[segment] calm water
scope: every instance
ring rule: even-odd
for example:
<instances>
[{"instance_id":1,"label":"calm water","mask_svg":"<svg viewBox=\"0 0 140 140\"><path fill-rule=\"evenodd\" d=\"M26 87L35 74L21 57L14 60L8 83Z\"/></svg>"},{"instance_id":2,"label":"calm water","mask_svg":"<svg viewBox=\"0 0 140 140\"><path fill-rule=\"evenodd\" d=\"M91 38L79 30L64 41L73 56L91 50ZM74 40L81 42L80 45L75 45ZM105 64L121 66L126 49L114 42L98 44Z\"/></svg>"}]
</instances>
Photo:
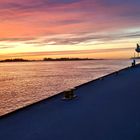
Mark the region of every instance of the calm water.
<instances>
[{"instance_id":1,"label":"calm water","mask_svg":"<svg viewBox=\"0 0 140 140\"><path fill-rule=\"evenodd\" d=\"M33 62L11 63L0 63L0 115L10 112L18 108L19 108L48 97L58 93L68 88L81 84L112 72L125 67L129 65L131 61L125 60L102 60L94 61L96 60L92 61L85 61L51 62Z\"/></svg>"}]
</instances>

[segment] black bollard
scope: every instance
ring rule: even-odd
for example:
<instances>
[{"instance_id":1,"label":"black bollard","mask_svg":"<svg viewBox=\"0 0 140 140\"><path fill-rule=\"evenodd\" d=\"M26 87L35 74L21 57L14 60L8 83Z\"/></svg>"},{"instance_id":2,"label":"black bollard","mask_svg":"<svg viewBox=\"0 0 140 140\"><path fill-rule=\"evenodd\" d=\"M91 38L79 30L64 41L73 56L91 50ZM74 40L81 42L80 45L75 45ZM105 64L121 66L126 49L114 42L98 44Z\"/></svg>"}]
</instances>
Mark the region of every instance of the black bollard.
<instances>
[{"instance_id":1,"label":"black bollard","mask_svg":"<svg viewBox=\"0 0 140 140\"><path fill-rule=\"evenodd\" d=\"M71 88L73 89L69 89L65 91L64 90L64 95L63 100L70 100L75 98L76 96L74 93L75 88Z\"/></svg>"}]
</instances>

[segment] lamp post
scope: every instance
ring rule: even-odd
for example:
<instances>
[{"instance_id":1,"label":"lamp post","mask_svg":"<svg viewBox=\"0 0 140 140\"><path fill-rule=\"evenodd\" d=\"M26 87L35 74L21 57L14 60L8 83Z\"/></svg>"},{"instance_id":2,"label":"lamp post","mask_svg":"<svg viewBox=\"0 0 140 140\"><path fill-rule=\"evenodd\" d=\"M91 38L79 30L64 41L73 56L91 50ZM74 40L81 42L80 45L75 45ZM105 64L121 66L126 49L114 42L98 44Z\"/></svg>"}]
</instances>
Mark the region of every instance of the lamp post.
<instances>
[{"instance_id":1,"label":"lamp post","mask_svg":"<svg viewBox=\"0 0 140 140\"><path fill-rule=\"evenodd\" d=\"M137 46L135 50L137 52L138 56L137 56L139 59L140 47L138 43Z\"/></svg>"}]
</instances>

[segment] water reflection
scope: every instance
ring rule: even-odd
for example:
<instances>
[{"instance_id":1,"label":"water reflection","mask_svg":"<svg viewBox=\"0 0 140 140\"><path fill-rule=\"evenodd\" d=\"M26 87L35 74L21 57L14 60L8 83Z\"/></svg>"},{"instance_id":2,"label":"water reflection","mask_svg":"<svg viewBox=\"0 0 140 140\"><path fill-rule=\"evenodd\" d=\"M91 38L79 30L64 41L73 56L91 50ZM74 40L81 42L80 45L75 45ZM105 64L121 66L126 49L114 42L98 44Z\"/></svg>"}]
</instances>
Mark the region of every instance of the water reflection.
<instances>
[{"instance_id":1,"label":"water reflection","mask_svg":"<svg viewBox=\"0 0 140 140\"><path fill-rule=\"evenodd\" d=\"M33 62L11 63L0 63L0 115L1 115L31 103L35 102L53 95L66 89L78 85L109 73L122 68L129 65L128 64L131 62L124 60L107 60L109 61L102 60L94 61L96 60L92 61L82 61L50 62Z\"/></svg>"}]
</instances>

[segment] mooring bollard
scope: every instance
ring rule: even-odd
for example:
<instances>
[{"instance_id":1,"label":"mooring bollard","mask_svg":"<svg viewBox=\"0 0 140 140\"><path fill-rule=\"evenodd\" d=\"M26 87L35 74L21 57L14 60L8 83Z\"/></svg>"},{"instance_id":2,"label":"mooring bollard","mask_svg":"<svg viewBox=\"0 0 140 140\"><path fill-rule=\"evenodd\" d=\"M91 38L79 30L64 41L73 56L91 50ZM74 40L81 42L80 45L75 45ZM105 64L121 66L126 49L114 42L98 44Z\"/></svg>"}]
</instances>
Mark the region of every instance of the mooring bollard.
<instances>
[{"instance_id":1,"label":"mooring bollard","mask_svg":"<svg viewBox=\"0 0 140 140\"><path fill-rule=\"evenodd\" d=\"M65 91L64 90L64 95L63 100L70 100L75 98L76 96L74 93L75 88L71 88L73 89L69 89Z\"/></svg>"}]
</instances>

